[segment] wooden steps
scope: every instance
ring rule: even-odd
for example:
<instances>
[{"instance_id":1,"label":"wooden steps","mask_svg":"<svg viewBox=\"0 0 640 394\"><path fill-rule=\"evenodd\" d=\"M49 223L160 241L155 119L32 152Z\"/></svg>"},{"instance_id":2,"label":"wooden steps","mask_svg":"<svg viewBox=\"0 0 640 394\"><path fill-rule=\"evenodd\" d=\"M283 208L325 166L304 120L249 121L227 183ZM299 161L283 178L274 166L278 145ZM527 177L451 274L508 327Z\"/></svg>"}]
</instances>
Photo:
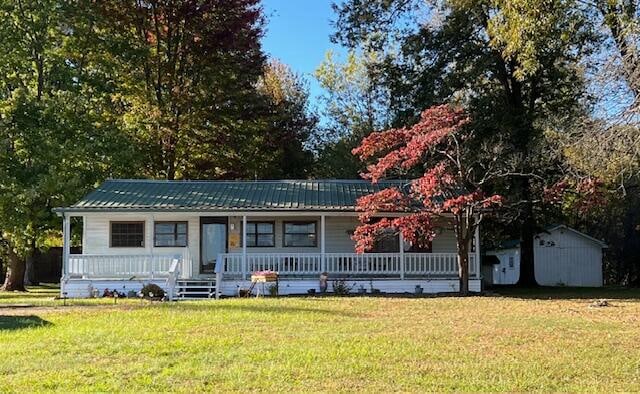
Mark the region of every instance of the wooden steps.
<instances>
[{"instance_id":1,"label":"wooden steps","mask_svg":"<svg viewBox=\"0 0 640 394\"><path fill-rule=\"evenodd\" d=\"M215 278L205 279L181 279L176 281L175 295L174 300L200 299L215 299L217 288L217 283Z\"/></svg>"}]
</instances>

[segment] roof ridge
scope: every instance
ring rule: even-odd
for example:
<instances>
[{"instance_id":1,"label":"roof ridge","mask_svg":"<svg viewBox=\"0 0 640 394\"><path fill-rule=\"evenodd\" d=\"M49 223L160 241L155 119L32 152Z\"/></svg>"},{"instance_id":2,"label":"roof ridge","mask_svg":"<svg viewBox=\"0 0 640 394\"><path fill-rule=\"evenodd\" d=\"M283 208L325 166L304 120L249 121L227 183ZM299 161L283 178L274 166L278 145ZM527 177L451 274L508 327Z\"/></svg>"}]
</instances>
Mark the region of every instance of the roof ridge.
<instances>
[{"instance_id":1,"label":"roof ridge","mask_svg":"<svg viewBox=\"0 0 640 394\"><path fill-rule=\"evenodd\" d=\"M109 178L104 181L107 182L122 182L157 183L163 183L167 184L176 183L248 183L290 183L313 182L347 183L365 183L370 184L370 181L363 179L282 179L271 179L249 180L221 180L199 179L172 180L139 178ZM386 180L381 180L377 183L395 183L406 182L409 180L401 179L384 179Z\"/></svg>"}]
</instances>

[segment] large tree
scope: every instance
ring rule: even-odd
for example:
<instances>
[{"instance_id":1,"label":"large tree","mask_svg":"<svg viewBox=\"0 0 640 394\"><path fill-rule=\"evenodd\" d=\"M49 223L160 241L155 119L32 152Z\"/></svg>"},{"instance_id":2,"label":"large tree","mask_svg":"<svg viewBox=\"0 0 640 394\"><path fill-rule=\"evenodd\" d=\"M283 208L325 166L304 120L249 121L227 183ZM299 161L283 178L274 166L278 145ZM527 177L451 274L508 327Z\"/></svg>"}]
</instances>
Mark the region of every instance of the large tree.
<instances>
[{"instance_id":1,"label":"large tree","mask_svg":"<svg viewBox=\"0 0 640 394\"><path fill-rule=\"evenodd\" d=\"M130 168L136 168L135 155L128 140L118 130L107 80L98 70L95 53L87 49L92 38L82 26L90 25L91 14L86 12L75 2L13 0L0 2L0 145L0 240L8 257L8 268L3 290L24 290L25 261L42 245L49 230L59 228L59 223L51 211L53 207L71 203L89 188L108 175L128 174Z\"/></svg>"},{"instance_id":2,"label":"large tree","mask_svg":"<svg viewBox=\"0 0 640 394\"><path fill-rule=\"evenodd\" d=\"M398 119L410 121L416 118L420 109L448 100L464 103L469 110L478 136L499 136L507 148L502 163L505 173L512 174L500 185L506 196L519 203L513 206L511 229L519 232L522 241L521 284L530 285L535 284L533 265L533 237L536 231L539 208L545 180L555 177L559 157L553 154L545 135L546 128L563 128L567 119L584 111L581 100L586 90L580 62L591 41L590 25L583 23L584 15L576 10L571 1L479 0L451 0L432 2L397 0L374 0L365 2L352 0L335 7L338 13L336 39L348 46L378 49L394 45L400 48L399 55L392 54L387 58L390 93L395 100L391 108Z\"/></svg>"},{"instance_id":3,"label":"large tree","mask_svg":"<svg viewBox=\"0 0 640 394\"><path fill-rule=\"evenodd\" d=\"M228 178L265 176L263 162L270 159L268 150L260 149L268 134L268 124L271 114L268 98L258 92L256 86L263 73L266 59L260 45L260 39L263 33L264 16L258 0L122 0L96 3L103 18L101 29L104 42L119 70L115 77L123 106L125 126L146 148L146 176L167 178Z\"/></svg>"},{"instance_id":4,"label":"large tree","mask_svg":"<svg viewBox=\"0 0 640 394\"><path fill-rule=\"evenodd\" d=\"M390 187L359 199L357 207L361 224L354 233L357 251L361 253L373 248L376 240L390 232L401 233L404 239L419 247L424 247L434 238L439 219L453 222L456 238L460 282L459 291L463 296L469 293L469 255L474 234L488 208L502 204L503 198L486 192L487 187L494 178L500 175L495 165L497 151L479 152L475 132L467 126L469 120L464 111L441 104L423 111L418 122L410 127L375 132L364 138L361 145L352 151L362 159L370 163L364 176L376 184L382 177L418 174L404 188ZM394 218L373 218L391 212L399 212L404 214Z\"/></svg>"}]
</instances>

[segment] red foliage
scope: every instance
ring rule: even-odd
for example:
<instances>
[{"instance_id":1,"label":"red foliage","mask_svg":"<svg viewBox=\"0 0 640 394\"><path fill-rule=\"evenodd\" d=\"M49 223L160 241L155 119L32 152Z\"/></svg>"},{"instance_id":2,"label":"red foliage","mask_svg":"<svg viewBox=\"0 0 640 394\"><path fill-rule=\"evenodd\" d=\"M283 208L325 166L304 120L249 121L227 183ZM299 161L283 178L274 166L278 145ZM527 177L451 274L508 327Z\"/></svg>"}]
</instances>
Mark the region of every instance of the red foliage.
<instances>
[{"instance_id":1,"label":"red foliage","mask_svg":"<svg viewBox=\"0 0 640 394\"><path fill-rule=\"evenodd\" d=\"M427 152L451 135L459 131L463 126L469 122L469 118L461 108L453 108L447 105L441 105L432 107L422 112L420 121L409 129L393 129L381 132L375 132L364 138L360 146L352 150L353 154L358 156L363 161L382 154L376 163L368 166L368 173L362 175L375 183L382 178L393 168L408 170L421 162Z\"/></svg>"},{"instance_id":2,"label":"red foliage","mask_svg":"<svg viewBox=\"0 0 640 394\"><path fill-rule=\"evenodd\" d=\"M597 179L588 178L578 180L564 179L556 183L550 187L544 190L544 197L545 201L554 204L560 205L566 202L581 215L585 215L591 210L603 205L606 202L603 182Z\"/></svg>"},{"instance_id":3,"label":"red foliage","mask_svg":"<svg viewBox=\"0 0 640 394\"><path fill-rule=\"evenodd\" d=\"M387 188L373 194L361 197L357 201L356 211L361 212L360 217L361 222L368 222L371 216L378 212L393 212L408 211L410 207L411 202L410 198L399 189L395 187Z\"/></svg>"},{"instance_id":4,"label":"red foliage","mask_svg":"<svg viewBox=\"0 0 640 394\"><path fill-rule=\"evenodd\" d=\"M466 172L461 170L459 161L453 159L458 153L454 145L450 144L452 137L458 135L469 120L463 110L445 105L441 105L423 111L420 121L410 128L396 129L374 133L363 139L362 144L351 152L365 160L381 155L375 164L369 165L367 173L362 176L375 183L392 171L406 171L424 163L428 159L440 160L437 164L426 170L422 176L410 182L410 193L405 193L397 188L388 188L376 193L360 198L356 208L360 213L361 224L356 230L353 236L357 252L362 253L372 248L377 237L387 232L401 233L405 239L415 245L425 246L434 238L434 218L445 213L460 215L464 213L475 215L482 209L502 204L503 200L501 196L495 195L487 196L465 176ZM386 212L404 212L409 214L395 218L383 218L376 222L371 222L372 216Z\"/></svg>"}]
</instances>

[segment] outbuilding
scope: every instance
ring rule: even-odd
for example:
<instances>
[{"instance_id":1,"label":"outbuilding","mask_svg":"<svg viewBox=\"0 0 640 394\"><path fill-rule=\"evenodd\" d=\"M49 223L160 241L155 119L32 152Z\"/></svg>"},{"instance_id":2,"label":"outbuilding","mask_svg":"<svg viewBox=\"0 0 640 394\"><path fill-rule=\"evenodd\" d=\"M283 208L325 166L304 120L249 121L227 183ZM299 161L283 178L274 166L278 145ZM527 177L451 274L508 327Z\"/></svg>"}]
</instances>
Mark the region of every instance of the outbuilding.
<instances>
[{"instance_id":1,"label":"outbuilding","mask_svg":"<svg viewBox=\"0 0 640 394\"><path fill-rule=\"evenodd\" d=\"M548 286L599 287L603 285L603 249L608 246L601 241L584 233L564 225L553 225L534 236L534 254L535 278L539 285ZM486 256L495 256L492 268L483 276L492 278L490 283L503 285L514 284L518 281L520 273L520 241L505 241L499 249L487 251Z\"/></svg>"}]
</instances>

